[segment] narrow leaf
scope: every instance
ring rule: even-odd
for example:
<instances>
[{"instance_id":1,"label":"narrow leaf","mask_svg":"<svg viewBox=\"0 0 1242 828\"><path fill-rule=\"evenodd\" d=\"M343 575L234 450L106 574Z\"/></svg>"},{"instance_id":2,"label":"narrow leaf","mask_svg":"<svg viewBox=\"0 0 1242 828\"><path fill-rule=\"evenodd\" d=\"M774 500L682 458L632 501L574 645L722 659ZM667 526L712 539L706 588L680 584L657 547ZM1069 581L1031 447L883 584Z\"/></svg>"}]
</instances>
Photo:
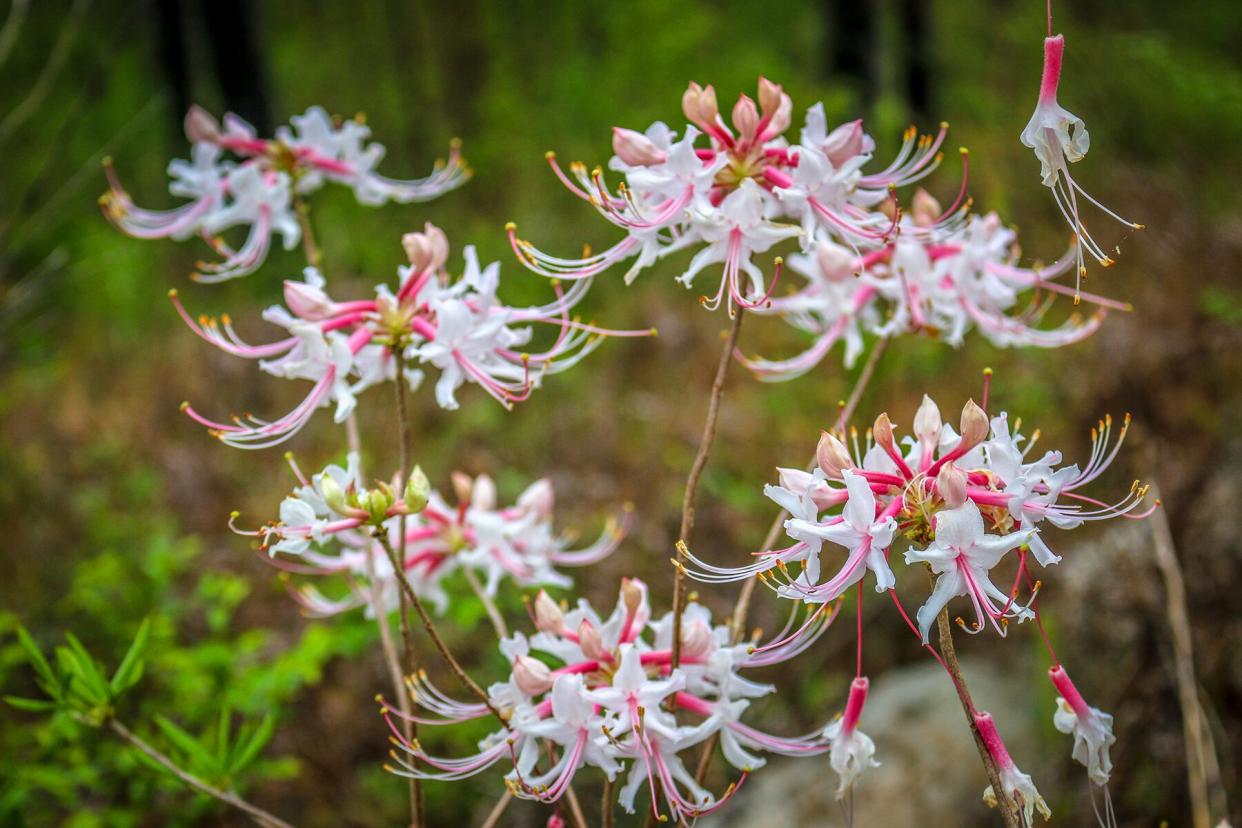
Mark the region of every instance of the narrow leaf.
<instances>
[{"instance_id":1,"label":"narrow leaf","mask_svg":"<svg viewBox=\"0 0 1242 828\"><path fill-rule=\"evenodd\" d=\"M154 720L169 742L188 757L200 764L202 769L215 769L216 765L210 752L201 745L194 737L164 716L156 715Z\"/></svg>"},{"instance_id":2,"label":"narrow leaf","mask_svg":"<svg viewBox=\"0 0 1242 828\"><path fill-rule=\"evenodd\" d=\"M55 701L38 699L40 700L9 696L4 696L3 699L9 705L17 709L32 712L45 712L50 710L54 710L59 706Z\"/></svg>"},{"instance_id":3,"label":"narrow leaf","mask_svg":"<svg viewBox=\"0 0 1242 828\"><path fill-rule=\"evenodd\" d=\"M138 681L142 674L143 658L149 635L149 618L143 621L133 641L113 676L109 685L111 694L115 696L132 686Z\"/></svg>"},{"instance_id":4,"label":"narrow leaf","mask_svg":"<svg viewBox=\"0 0 1242 828\"><path fill-rule=\"evenodd\" d=\"M18 642L27 655L45 691L52 693L58 684L57 678L49 663L26 629L22 626L18 626L17 631Z\"/></svg>"},{"instance_id":5,"label":"narrow leaf","mask_svg":"<svg viewBox=\"0 0 1242 828\"><path fill-rule=\"evenodd\" d=\"M228 771L235 774L239 773L251 764L271 739L274 733L275 720L270 712L264 716L254 733L244 745L234 760L230 764Z\"/></svg>"}]
</instances>

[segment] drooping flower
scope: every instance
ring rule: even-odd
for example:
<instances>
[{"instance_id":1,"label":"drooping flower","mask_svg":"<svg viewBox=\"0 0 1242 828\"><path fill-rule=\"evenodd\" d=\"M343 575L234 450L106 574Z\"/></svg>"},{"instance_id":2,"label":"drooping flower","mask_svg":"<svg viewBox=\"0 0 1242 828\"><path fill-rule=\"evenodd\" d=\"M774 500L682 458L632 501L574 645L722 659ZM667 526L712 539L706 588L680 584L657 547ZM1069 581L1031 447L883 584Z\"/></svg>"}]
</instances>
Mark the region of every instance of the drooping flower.
<instances>
[{"instance_id":1,"label":"drooping flower","mask_svg":"<svg viewBox=\"0 0 1242 828\"><path fill-rule=\"evenodd\" d=\"M178 312L196 334L230 354L260 360L260 369L277 376L313 381L311 392L292 412L274 421L236 417L232 423L213 421L186 404L184 411L225 443L244 448L263 448L282 443L298 431L319 408L335 403L335 420L343 423L353 410L356 396L370 386L397 379L395 349L402 354L405 368L401 380L416 388L423 377L416 364L429 364L441 372L435 388L436 401L445 409L458 408L457 391L465 383L475 384L507 408L526 399L544 376L568 370L600 344L605 336L648 336L654 331L611 331L580 322L568 315L590 287L588 280L574 284L568 292L557 288L554 300L541 306L509 307L498 300L499 264L480 267L473 245L464 249L465 268L455 282L444 268L448 245L439 229L429 224L426 232L407 239L412 264L398 269L400 280L395 291L385 284L377 286L374 300L335 301L328 295L322 275L312 267L305 270L303 282L285 282L285 306L274 306L265 311L263 319L288 331L288 337L265 345L249 345L236 334L228 318L194 320L183 307L175 291L170 295ZM534 340L536 323L556 330L555 338L544 350L522 350Z\"/></svg>"},{"instance_id":2,"label":"drooping flower","mask_svg":"<svg viewBox=\"0 0 1242 828\"><path fill-rule=\"evenodd\" d=\"M869 679L859 676L852 681L845 710L842 716L830 725L825 734L831 741L830 762L839 779L836 797L841 799L848 795L857 779L867 768L880 766L874 758L875 748L874 742L868 736L857 729L857 725L869 687Z\"/></svg>"},{"instance_id":3,"label":"drooping flower","mask_svg":"<svg viewBox=\"0 0 1242 828\"><path fill-rule=\"evenodd\" d=\"M1087 769L1089 779L1096 787L1108 784L1112 769L1112 763L1108 748L1117 740L1112 729L1113 717L1087 704L1063 667L1059 664L1050 669L1049 676L1059 695L1053 721L1057 730L1073 737L1072 757Z\"/></svg>"},{"instance_id":4,"label":"drooping flower","mask_svg":"<svg viewBox=\"0 0 1242 828\"><path fill-rule=\"evenodd\" d=\"M1011 797L1022 811L1025 826L1034 825L1034 814L1037 809L1046 821L1051 817L1051 812L1029 775L1021 771L1014 763L997 730L994 719L989 713L980 711L974 714L975 725L984 744L997 767L1001 783L1007 795ZM983 799L991 807L997 807L997 794L991 784L984 790Z\"/></svg>"},{"instance_id":5,"label":"drooping flower","mask_svg":"<svg viewBox=\"0 0 1242 828\"><path fill-rule=\"evenodd\" d=\"M385 151L381 144L369 143L370 129L361 120L335 121L319 106L291 119L292 127L280 127L272 139L259 138L251 125L229 112L221 124L199 107L192 107L185 120L185 132L191 143L191 161L175 160L168 165L171 195L191 199L186 205L165 211L136 208L108 161L105 165L110 188L100 201L105 216L122 231L139 239L170 238L181 240L200 234L222 258L216 263L199 263L194 279L212 283L253 273L264 261L273 235L280 235L286 250L298 245L302 232L296 213L295 199L320 189L328 180L351 187L360 203L375 206L391 201L402 203L431 200L462 184L470 175L455 141L448 156L427 178L405 181L387 178L374 171ZM236 226L249 227L244 244L234 251L219 236Z\"/></svg>"},{"instance_id":6,"label":"drooping flower","mask_svg":"<svg viewBox=\"0 0 1242 828\"><path fill-rule=\"evenodd\" d=\"M1021 142L1033 150L1041 165L1042 183L1052 191L1058 207L1079 242L1077 249L1077 273L1079 280L1085 273L1083 249L1105 267L1111 266L1114 262L1101 245L1094 239L1081 220L1078 201L1080 196L1120 223L1132 229L1142 229L1143 225L1124 219L1091 196L1074 180L1069 171L1069 164L1082 160L1090 147L1090 138L1082 119L1060 106L1057 97L1064 52L1064 37L1059 34L1044 39L1044 62L1038 102L1030 119L1020 135Z\"/></svg>"}]
</instances>

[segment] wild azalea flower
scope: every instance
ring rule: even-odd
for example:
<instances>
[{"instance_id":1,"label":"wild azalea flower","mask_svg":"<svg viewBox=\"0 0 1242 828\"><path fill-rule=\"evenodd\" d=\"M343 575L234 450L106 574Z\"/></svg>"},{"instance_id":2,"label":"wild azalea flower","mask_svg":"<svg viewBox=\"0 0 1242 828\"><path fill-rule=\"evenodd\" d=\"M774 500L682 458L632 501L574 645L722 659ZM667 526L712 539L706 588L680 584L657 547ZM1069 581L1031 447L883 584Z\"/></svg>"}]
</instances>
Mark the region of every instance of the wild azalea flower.
<instances>
[{"instance_id":1,"label":"wild azalea flower","mask_svg":"<svg viewBox=\"0 0 1242 828\"><path fill-rule=\"evenodd\" d=\"M538 631L529 638L520 633L499 643L501 652L513 666L509 678L488 688L489 699L504 718L503 726L482 741L478 753L458 760L436 757L402 735L398 712L386 703L382 709L402 753L394 753L393 773L427 779L457 780L501 763L511 766L505 780L515 796L556 802L583 768L595 768L611 779L624 778L617 801L631 814L641 788L650 790L652 813L660 817L660 798L677 820L694 818L718 810L739 787L733 784L718 798L700 786L680 755L719 733L725 759L741 772L741 780L765 762L760 753L807 757L829 751L829 740L823 730L793 739L771 735L740 722L750 700L773 693L774 687L742 677L743 669L784 662L808 648L824 631L835 616L820 610L793 633L788 629L767 646L731 645L728 626L713 625L707 608L690 603L682 628L681 665L671 670L673 616L652 620L645 584L635 579L624 579L615 611L604 619L584 599L568 612L542 591L533 603L533 620ZM445 725L488 716L486 705L454 702L420 676L413 684L415 700L429 713L414 718L421 725ZM681 724L675 710L694 719Z\"/></svg>"},{"instance_id":2,"label":"wild azalea flower","mask_svg":"<svg viewBox=\"0 0 1242 828\"><path fill-rule=\"evenodd\" d=\"M1031 556L1042 567L1059 561L1042 537L1044 522L1069 530L1087 521L1116 517L1144 518L1151 510L1137 512L1148 490L1135 482L1127 496L1110 505L1079 492L1113 462L1128 429L1128 416L1115 442L1111 417L1093 431L1092 457L1086 467L1062 466L1060 452L1032 453L1036 437L1029 440L1011 428L1006 413L991 418L971 400L961 411L960 433L942 422L939 408L926 396L914 419L914 434L898 444L887 414L878 416L862 450L854 432L852 450L832 432L821 435L814 471L779 468L780 484L765 486L767 496L791 513L784 525L791 545L758 553L750 564L721 568L689 554L689 576L704 582L730 582L758 576L784 598L813 603L833 602L870 575L877 592L895 591L898 581L889 564L893 543L900 535L910 542L906 563L926 563L938 577L931 596L918 614L918 632L925 642L934 618L954 597L969 596L976 617L968 628L975 632L990 624L1003 635L1008 621L1034 617L1030 608L1016 599ZM990 573L1011 554L1018 557L1018 572L1011 589L1003 590L992 583ZM830 568L824 565L825 543L844 550L844 560Z\"/></svg>"},{"instance_id":3,"label":"wild azalea flower","mask_svg":"<svg viewBox=\"0 0 1242 828\"><path fill-rule=\"evenodd\" d=\"M896 232L899 212L893 208L893 188L919 181L937 167L946 126L933 138L910 129L894 162L881 171L866 174L862 169L871 159L875 144L857 120L829 130L822 103L809 109L797 144L783 136L791 124L792 102L779 85L760 77L757 102L743 93L730 113L730 124L720 114L714 88L691 83L683 96L682 109L688 123L680 133L659 121L643 133L616 127L609 168L625 176L615 191L606 184L603 171L575 163L566 174L552 152L547 155L554 172L571 192L593 206L605 219L627 233L624 239L604 251L574 259L551 256L516 235L516 226L509 225L510 240L519 259L536 272L555 278L586 278L630 259L626 282L660 259L684 249L697 251L679 281L689 287L708 266L721 265L723 274L717 290L703 299L704 306L753 309L766 305L780 271L769 284L754 259L783 240L797 238L807 250L821 233L857 251L883 247ZM956 206L938 221L949 220Z\"/></svg>"},{"instance_id":4,"label":"wild azalea flower","mask_svg":"<svg viewBox=\"0 0 1242 828\"><path fill-rule=\"evenodd\" d=\"M401 518L405 526L406 576L415 592L443 612L449 603L444 580L463 568L477 574L486 592L495 597L501 582L507 579L520 587L573 585L558 567L580 567L599 562L613 552L629 528L630 512L625 509L619 521L610 519L597 541L579 549L572 548L571 535L556 532L553 521L554 493L547 479L533 482L510 506L499 506L495 485L488 476L452 475L457 504L451 505L417 469L411 476L411 485L424 487L411 505L409 496L384 503L380 528L371 517L377 495L366 490L359 474L359 456L351 454L345 467L333 464L308 479L290 457L299 485L280 505L279 519L253 531L234 529L257 538L275 566L297 574L341 576L348 590L342 596L330 598L310 583L301 584L293 594L312 616L330 616L365 605L368 613L388 613L397 607L399 588L392 565L375 533L380 531L394 548L399 547ZM375 607L371 592L378 586L381 606Z\"/></svg>"},{"instance_id":5,"label":"wild azalea flower","mask_svg":"<svg viewBox=\"0 0 1242 828\"><path fill-rule=\"evenodd\" d=\"M1054 725L1057 730L1073 737L1072 757L1087 769L1089 779L1094 786L1101 787L1107 785L1112 771L1112 764L1109 749L1116 739L1112 729L1113 717L1087 704L1063 667L1059 663L1048 671L1050 678L1058 693L1057 709L1054 715Z\"/></svg>"},{"instance_id":6,"label":"wild azalea flower","mask_svg":"<svg viewBox=\"0 0 1242 828\"><path fill-rule=\"evenodd\" d=\"M590 281L577 282L566 292L557 287L554 300L541 306L509 307L498 301L499 264L480 267L473 245L464 248L465 268L460 278L453 281L445 267L449 244L441 231L429 224L423 233L407 234L404 241L411 264L400 268L396 290L381 283L372 300L335 301L328 295L322 275L314 268L306 269L303 281L285 281L285 304L265 310L263 319L286 330L289 336L268 344L250 345L237 336L228 317L192 319L174 290L171 296L177 310L195 334L231 354L259 360L260 369L276 376L313 381L311 392L294 410L274 421L236 417L232 423L211 420L186 403L184 411L225 443L244 448L261 448L279 444L297 432L319 408L334 404L336 422L344 422L352 411L359 393L372 385L397 380L394 348L401 349L406 367L401 380L416 389L423 377L416 364L429 364L441 372L434 391L438 405L449 410L458 408L457 391L465 382L476 384L508 409L527 398L544 376L568 370L600 344L604 336L647 336L654 331L610 331L572 319L569 313L585 294ZM534 337L534 323L554 328L557 336L545 350L523 351Z\"/></svg>"},{"instance_id":7,"label":"wild azalea flower","mask_svg":"<svg viewBox=\"0 0 1242 828\"><path fill-rule=\"evenodd\" d=\"M1077 252L1077 275L1080 280L1085 273L1083 249L1103 266L1111 266L1114 261L1088 231L1080 217L1078 200L1079 196L1122 224L1133 229L1142 229L1143 225L1124 219L1091 196L1074 180L1069 171L1069 164L1083 160L1090 146L1090 138L1082 119L1060 106L1057 97L1064 52L1064 37L1059 34L1044 39L1044 62L1038 102L1030 119L1020 136L1021 143L1033 150L1041 165L1042 183L1052 191L1058 207L1078 241Z\"/></svg>"},{"instance_id":8,"label":"wild azalea flower","mask_svg":"<svg viewBox=\"0 0 1242 828\"><path fill-rule=\"evenodd\" d=\"M1007 793L1021 810L1025 826L1033 825L1034 814L1037 809L1046 821L1050 818L1051 812L1029 775L1022 772L1014 763L998 732L993 717L987 712L979 711L974 714L975 725L984 744L997 767L1001 783ZM983 798L990 807L997 807L997 794L990 784L984 791Z\"/></svg>"},{"instance_id":9,"label":"wild azalea flower","mask_svg":"<svg viewBox=\"0 0 1242 828\"><path fill-rule=\"evenodd\" d=\"M199 264L194 279L213 283L251 273L264 262L273 236L278 234L287 250L298 244L302 231L296 212L295 198L320 189L328 180L351 187L360 203L375 206L391 201L402 203L431 200L462 184L470 176L455 141L446 162L440 162L428 178L407 181L388 178L374 171L386 151L382 145L368 142L370 130L361 120L335 121L317 105L291 119L292 127L280 127L273 139L259 138L253 127L232 113L224 115L223 124L196 105L185 117L185 132L192 145L190 161L174 160L168 166L171 195L191 200L181 207L165 210L149 210L135 206L110 165L105 165L111 190L100 199L104 214L121 231L140 239L169 238L183 240L199 234L222 256L219 262ZM244 245L234 250L219 237L222 232L237 226L249 227Z\"/></svg>"}]
</instances>

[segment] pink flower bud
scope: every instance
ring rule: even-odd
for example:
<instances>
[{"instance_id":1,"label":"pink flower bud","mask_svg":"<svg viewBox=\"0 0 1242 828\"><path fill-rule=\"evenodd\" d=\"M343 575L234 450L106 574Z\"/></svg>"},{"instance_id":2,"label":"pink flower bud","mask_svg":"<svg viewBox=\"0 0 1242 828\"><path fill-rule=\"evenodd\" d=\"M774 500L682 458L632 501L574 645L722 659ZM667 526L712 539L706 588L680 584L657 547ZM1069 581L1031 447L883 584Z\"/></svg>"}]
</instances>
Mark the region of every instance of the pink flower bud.
<instances>
[{"instance_id":1,"label":"pink flower bud","mask_svg":"<svg viewBox=\"0 0 1242 828\"><path fill-rule=\"evenodd\" d=\"M973 448L985 439L990 431L990 427L986 413L971 398L963 408L960 422L961 440L960 447Z\"/></svg>"},{"instance_id":2,"label":"pink flower bud","mask_svg":"<svg viewBox=\"0 0 1242 828\"><path fill-rule=\"evenodd\" d=\"M599 631L588 619L584 618L577 629L579 647L587 658L595 660L605 660L607 654Z\"/></svg>"},{"instance_id":3,"label":"pink flower bud","mask_svg":"<svg viewBox=\"0 0 1242 828\"><path fill-rule=\"evenodd\" d=\"M622 578L620 593L622 602L626 608L628 614L635 614L644 601L645 591L643 583L636 578Z\"/></svg>"},{"instance_id":4,"label":"pink flower bud","mask_svg":"<svg viewBox=\"0 0 1242 828\"><path fill-rule=\"evenodd\" d=\"M683 96L682 104L684 113L688 119L702 130L707 131L715 128L718 112L718 107L714 89L710 84L705 88L700 87L697 83L691 82Z\"/></svg>"},{"instance_id":5,"label":"pink flower bud","mask_svg":"<svg viewBox=\"0 0 1242 828\"><path fill-rule=\"evenodd\" d=\"M402 238L402 243L410 263L418 272L435 271L443 267L448 258L449 248L446 234L428 221L423 232L406 233Z\"/></svg>"},{"instance_id":6,"label":"pink flower bud","mask_svg":"<svg viewBox=\"0 0 1242 828\"><path fill-rule=\"evenodd\" d=\"M184 121L184 131L190 143L217 143L221 137L221 132L219 124L213 116L201 107L193 104L186 115Z\"/></svg>"},{"instance_id":7,"label":"pink flower bud","mask_svg":"<svg viewBox=\"0 0 1242 828\"><path fill-rule=\"evenodd\" d=\"M818 242L816 249L816 258L822 274L831 282L838 283L848 280L855 271L856 258L849 249L828 240Z\"/></svg>"},{"instance_id":8,"label":"pink flower bud","mask_svg":"<svg viewBox=\"0 0 1242 828\"><path fill-rule=\"evenodd\" d=\"M964 473L953 462L947 462L941 468L937 476L936 482L937 490L947 507L953 509L962 506L967 500L966 490L967 484L967 479Z\"/></svg>"},{"instance_id":9,"label":"pink flower bud","mask_svg":"<svg viewBox=\"0 0 1242 828\"><path fill-rule=\"evenodd\" d=\"M557 813L553 813L547 820L545 828L566 828L566 821Z\"/></svg>"},{"instance_id":10,"label":"pink flower bud","mask_svg":"<svg viewBox=\"0 0 1242 828\"><path fill-rule=\"evenodd\" d=\"M450 477L455 496L458 503L469 503L472 495L473 479L468 475L459 471L453 471Z\"/></svg>"},{"instance_id":11,"label":"pink flower bud","mask_svg":"<svg viewBox=\"0 0 1242 828\"><path fill-rule=\"evenodd\" d=\"M285 304L294 315L303 319L317 321L330 317L335 311L335 305L321 288L302 282L286 280L283 287Z\"/></svg>"},{"instance_id":12,"label":"pink flower bud","mask_svg":"<svg viewBox=\"0 0 1242 828\"><path fill-rule=\"evenodd\" d=\"M528 487L518 499L517 504L520 508L532 512L542 519L546 519L551 516L554 504L554 492L550 482L545 478L537 481Z\"/></svg>"},{"instance_id":13,"label":"pink flower bud","mask_svg":"<svg viewBox=\"0 0 1242 828\"><path fill-rule=\"evenodd\" d=\"M781 85L775 83L760 75L758 83L760 108L765 115L772 114L779 107L784 96Z\"/></svg>"},{"instance_id":14,"label":"pink flower bud","mask_svg":"<svg viewBox=\"0 0 1242 828\"><path fill-rule=\"evenodd\" d=\"M746 141L752 141L755 137L760 118L759 113L754 101L747 95L741 94L732 111L732 120L742 139Z\"/></svg>"},{"instance_id":15,"label":"pink flower bud","mask_svg":"<svg viewBox=\"0 0 1242 828\"><path fill-rule=\"evenodd\" d=\"M546 692L552 687L553 679L549 667L537 659L527 656L518 656L514 663L512 675L515 683L519 689L528 696L537 696Z\"/></svg>"},{"instance_id":16,"label":"pink flower bud","mask_svg":"<svg viewBox=\"0 0 1242 828\"><path fill-rule=\"evenodd\" d=\"M875 443L889 450L895 450L894 435L891 421L887 413L883 413L878 416L874 422L872 430Z\"/></svg>"},{"instance_id":17,"label":"pink flower bud","mask_svg":"<svg viewBox=\"0 0 1242 828\"><path fill-rule=\"evenodd\" d=\"M681 632L681 652L683 657L696 658L704 658L711 652L714 641L710 628L701 621L695 621L688 625L684 626Z\"/></svg>"},{"instance_id":18,"label":"pink flower bud","mask_svg":"<svg viewBox=\"0 0 1242 828\"><path fill-rule=\"evenodd\" d=\"M920 187L916 189L912 202L910 212L916 226L925 227L932 225L940 217L942 210L940 203L924 189Z\"/></svg>"},{"instance_id":19,"label":"pink flower bud","mask_svg":"<svg viewBox=\"0 0 1242 828\"><path fill-rule=\"evenodd\" d=\"M826 138L821 149L835 167L840 167L846 162L863 152L865 140L861 119L836 127Z\"/></svg>"},{"instance_id":20,"label":"pink flower bud","mask_svg":"<svg viewBox=\"0 0 1242 828\"><path fill-rule=\"evenodd\" d=\"M817 446L816 454L818 465L829 478L836 479L841 479L843 470L854 468L854 464L845 445L832 434L826 431L822 433Z\"/></svg>"},{"instance_id":21,"label":"pink flower bud","mask_svg":"<svg viewBox=\"0 0 1242 828\"><path fill-rule=\"evenodd\" d=\"M536 629L554 635L560 635L564 628L564 615L560 606L544 590L540 590L534 602L534 618Z\"/></svg>"},{"instance_id":22,"label":"pink flower bud","mask_svg":"<svg viewBox=\"0 0 1242 828\"><path fill-rule=\"evenodd\" d=\"M929 396L924 395L921 403L915 415L913 425L914 432L920 441L925 447L929 446L934 447L938 443L942 427L941 415L937 406Z\"/></svg>"},{"instance_id":23,"label":"pink flower bud","mask_svg":"<svg viewBox=\"0 0 1242 828\"><path fill-rule=\"evenodd\" d=\"M662 151L649 139L641 133L619 127L613 127L613 152L625 163L632 166L647 166L662 163L666 160L666 154Z\"/></svg>"},{"instance_id":24,"label":"pink flower bud","mask_svg":"<svg viewBox=\"0 0 1242 828\"><path fill-rule=\"evenodd\" d=\"M483 474L475 478L472 492L471 507L484 511L491 511L495 509L497 500L497 494L495 485L490 476Z\"/></svg>"},{"instance_id":25,"label":"pink flower bud","mask_svg":"<svg viewBox=\"0 0 1242 828\"><path fill-rule=\"evenodd\" d=\"M772 116L761 140L768 140L781 134L789 127L792 120L792 102L789 96L782 94L780 102L775 112Z\"/></svg>"}]
</instances>

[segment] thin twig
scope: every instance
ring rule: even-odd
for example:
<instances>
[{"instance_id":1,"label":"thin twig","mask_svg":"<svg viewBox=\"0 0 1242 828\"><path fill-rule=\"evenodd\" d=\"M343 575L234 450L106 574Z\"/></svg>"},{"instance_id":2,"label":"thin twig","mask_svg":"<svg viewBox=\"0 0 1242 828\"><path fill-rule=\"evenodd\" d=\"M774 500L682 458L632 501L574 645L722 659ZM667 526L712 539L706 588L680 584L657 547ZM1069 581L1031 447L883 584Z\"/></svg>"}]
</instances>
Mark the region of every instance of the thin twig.
<instances>
[{"instance_id":1,"label":"thin twig","mask_svg":"<svg viewBox=\"0 0 1242 828\"><path fill-rule=\"evenodd\" d=\"M578 828L589 828L579 800L571 785L565 789L565 798L569 806L569 810L572 817Z\"/></svg>"},{"instance_id":2,"label":"thin twig","mask_svg":"<svg viewBox=\"0 0 1242 828\"><path fill-rule=\"evenodd\" d=\"M601 798L601 828L614 828L615 820L615 784L613 780L606 777Z\"/></svg>"},{"instance_id":3,"label":"thin twig","mask_svg":"<svg viewBox=\"0 0 1242 828\"><path fill-rule=\"evenodd\" d=\"M941 611L937 619L941 655L952 679L971 731L997 801L997 807L1007 828L1022 828L1023 822L1015 802L1007 789L1002 784L999 770L979 732L974 717L976 710L957 659L947 608Z\"/></svg>"},{"instance_id":4,"label":"thin twig","mask_svg":"<svg viewBox=\"0 0 1242 828\"><path fill-rule=\"evenodd\" d=\"M294 828L291 824L247 801L234 793L216 788L180 767L171 759L133 733L117 720L113 719L108 722L110 729L126 742L137 749L190 787L247 814L260 824L274 828Z\"/></svg>"},{"instance_id":5,"label":"thin twig","mask_svg":"<svg viewBox=\"0 0 1242 828\"><path fill-rule=\"evenodd\" d=\"M1209 828L1212 821L1207 777L1207 752L1216 753L1210 732L1203 727L1204 716L1198 693L1198 685L1193 656L1193 644L1186 600L1185 586L1165 508L1159 508L1150 516L1155 556L1166 589L1166 602L1174 652L1175 676L1182 715L1193 828ZM1153 485L1153 494L1158 500L1159 494Z\"/></svg>"},{"instance_id":6,"label":"thin twig","mask_svg":"<svg viewBox=\"0 0 1242 828\"><path fill-rule=\"evenodd\" d=\"M480 828L495 828L513 798L512 794L507 788L500 798L493 807Z\"/></svg>"},{"instance_id":7,"label":"thin twig","mask_svg":"<svg viewBox=\"0 0 1242 828\"><path fill-rule=\"evenodd\" d=\"M395 549L384 535L376 534L377 538L388 555L390 560L397 572L397 582L402 592L416 611L435 647L455 675L487 708L507 729L508 721L494 705L485 690L474 681L450 652L421 601L410 585L404 571L398 568L400 563Z\"/></svg>"},{"instance_id":8,"label":"thin twig","mask_svg":"<svg viewBox=\"0 0 1242 828\"><path fill-rule=\"evenodd\" d=\"M882 337L875 343L870 354L838 416L837 427L842 432L848 423L872 378L889 342L888 337ZM736 646L745 635L745 628L754 591L759 578L750 578L744 582L732 614L731 625L731 643ZM713 733L704 746L695 775L696 783L702 784L710 767L719 735ZM759 548L765 552L773 547L783 528L789 513L783 509L778 512ZM817 461L813 456L806 470L813 470Z\"/></svg>"},{"instance_id":9,"label":"thin twig","mask_svg":"<svg viewBox=\"0 0 1242 828\"><path fill-rule=\"evenodd\" d=\"M462 567L462 571L469 584L483 606L499 638L506 640L509 636L509 632L505 621L497 606L469 567Z\"/></svg>"},{"instance_id":10,"label":"thin twig","mask_svg":"<svg viewBox=\"0 0 1242 828\"><path fill-rule=\"evenodd\" d=\"M694 523L694 502L698 484L707 462L715 435L725 379L737 344L744 312L739 308L732 321L719 361L711 389L706 418L697 453L687 479L683 500L679 540L688 544ZM682 564L682 553L679 546L674 576L673 621L671 652L671 669L676 670L680 663L682 617L685 603L685 573Z\"/></svg>"}]
</instances>

